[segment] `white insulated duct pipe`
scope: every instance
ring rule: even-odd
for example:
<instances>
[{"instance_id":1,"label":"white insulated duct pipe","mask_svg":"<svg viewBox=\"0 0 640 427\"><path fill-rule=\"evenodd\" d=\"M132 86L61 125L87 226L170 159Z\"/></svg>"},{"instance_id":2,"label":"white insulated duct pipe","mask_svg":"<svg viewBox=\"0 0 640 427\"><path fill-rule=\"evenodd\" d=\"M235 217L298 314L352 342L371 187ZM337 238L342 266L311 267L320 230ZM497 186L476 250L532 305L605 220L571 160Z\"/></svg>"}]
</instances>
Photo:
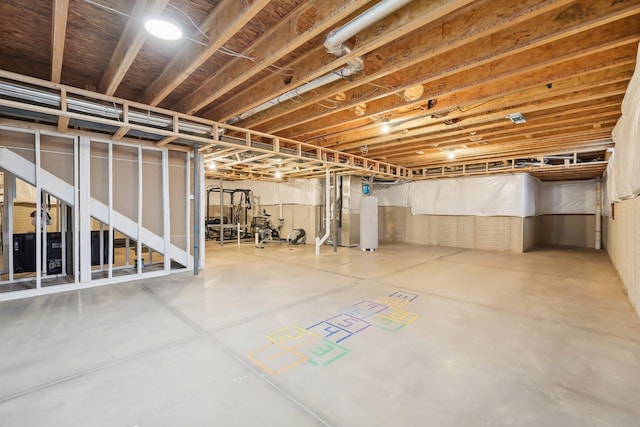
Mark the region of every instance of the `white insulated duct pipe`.
<instances>
[{"instance_id":1,"label":"white insulated duct pipe","mask_svg":"<svg viewBox=\"0 0 640 427\"><path fill-rule=\"evenodd\" d=\"M328 53L340 57L351 53L350 49L344 46L344 42L356 34L398 9L411 2L411 0L383 0L343 26L329 33L324 45ZM320 87L346 77L359 73L364 67L364 61L360 56L348 61L345 67L337 71L322 76L242 113L228 120L227 124L232 124L286 101L302 95Z\"/></svg>"},{"instance_id":2,"label":"white insulated duct pipe","mask_svg":"<svg viewBox=\"0 0 640 427\"><path fill-rule=\"evenodd\" d=\"M600 178L597 178L596 183L596 198L595 229L595 249L601 249L601 241L602 214L602 193L601 189L602 187Z\"/></svg>"},{"instance_id":3,"label":"white insulated duct pipe","mask_svg":"<svg viewBox=\"0 0 640 427\"><path fill-rule=\"evenodd\" d=\"M342 27L329 33L324 45L328 52L337 56L342 56L345 54L343 45L347 40L371 25L402 7L411 2L411 0L384 0L364 12Z\"/></svg>"},{"instance_id":4,"label":"white insulated duct pipe","mask_svg":"<svg viewBox=\"0 0 640 427\"><path fill-rule=\"evenodd\" d=\"M309 82L255 107L227 121L228 125L247 118L278 104L296 97L322 86L338 80L343 76L337 73L331 73Z\"/></svg>"},{"instance_id":5,"label":"white insulated duct pipe","mask_svg":"<svg viewBox=\"0 0 640 427\"><path fill-rule=\"evenodd\" d=\"M335 72L330 73L304 84L281 95L255 107L227 121L229 125L241 120L245 119L258 113L288 100L298 97L315 89L360 72L364 66L362 58L355 58L348 62L347 66Z\"/></svg>"},{"instance_id":6,"label":"white insulated duct pipe","mask_svg":"<svg viewBox=\"0 0 640 427\"><path fill-rule=\"evenodd\" d=\"M320 253L320 248L323 243L329 238L330 234L331 217L330 214L330 196L331 192L330 183L330 168L326 168L325 191L325 233L321 238L316 235L315 248L315 253L318 257Z\"/></svg>"}]
</instances>

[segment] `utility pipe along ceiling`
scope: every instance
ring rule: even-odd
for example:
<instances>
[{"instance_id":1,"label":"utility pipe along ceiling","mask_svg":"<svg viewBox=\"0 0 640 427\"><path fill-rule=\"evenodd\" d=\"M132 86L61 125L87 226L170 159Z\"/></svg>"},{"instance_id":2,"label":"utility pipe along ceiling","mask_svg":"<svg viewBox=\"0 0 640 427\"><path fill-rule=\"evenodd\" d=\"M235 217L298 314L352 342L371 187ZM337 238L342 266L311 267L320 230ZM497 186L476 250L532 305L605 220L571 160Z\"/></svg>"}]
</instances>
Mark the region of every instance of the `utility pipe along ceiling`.
<instances>
[{"instance_id":1,"label":"utility pipe along ceiling","mask_svg":"<svg viewBox=\"0 0 640 427\"><path fill-rule=\"evenodd\" d=\"M0 3L0 124L15 125L32 121L64 131L93 131L127 142L158 145L185 152L197 145L205 158L207 176L234 179L277 179L323 176L325 168L394 180L526 171L545 180L593 178L602 174L614 145L610 134L620 115L621 102L634 69L640 34L640 0L524 0L381 0L220 0L150 0L144 3L121 0L79 0L29 1L5 0ZM162 20L173 23L172 33L163 33ZM161 34L151 35L145 28L159 30Z\"/></svg>"}]
</instances>

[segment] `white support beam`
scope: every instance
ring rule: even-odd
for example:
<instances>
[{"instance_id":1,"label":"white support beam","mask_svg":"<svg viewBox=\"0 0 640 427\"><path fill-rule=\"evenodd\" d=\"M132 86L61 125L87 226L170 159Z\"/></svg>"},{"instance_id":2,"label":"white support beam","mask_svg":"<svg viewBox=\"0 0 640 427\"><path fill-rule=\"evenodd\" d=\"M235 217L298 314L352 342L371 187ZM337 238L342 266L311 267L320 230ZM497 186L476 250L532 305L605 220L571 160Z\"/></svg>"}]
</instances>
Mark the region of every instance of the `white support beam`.
<instances>
[{"instance_id":1,"label":"white support beam","mask_svg":"<svg viewBox=\"0 0 640 427\"><path fill-rule=\"evenodd\" d=\"M79 172L79 186L78 190L79 196L79 232L78 251L81 256L79 261L80 279L80 283L91 283L91 221L90 204L91 200L90 189L91 176L90 171L90 165L91 161L90 154L90 138L82 136L79 142L79 156L78 160Z\"/></svg>"},{"instance_id":2,"label":"white support beam","mask_svg":"<svg viewBox=\"0 0 640 427\"><path fill-rule=\"evenodd\" d=\"M108 278L111 278L113 274L113 239L114 235L113 224L113 198L114 188L113 179L114 175L113 164L113 143L108 143L108 177L107 181L108 189L108 209L109 207L107 226L108 224L108 267L107 265L108 273ZM101 253L101 264L104 256ZM101 242L101 251L104 246ZM103 233L101 229L101 239L103 235Z\"/></svg>"},{"instance_id":3,"label":"white support beam","mask_svg":"<svg viewBox=\"0 0 640 427\"><path fill-rule=\"evenodd\" d=\"M43 260L43 241L42 237L46 232L46 223L42 223L44 215L43 213L41 179L40 174L41 166L40 133L38 130L35 134L34 148L35 152L35 179L36 201L35 219L36 255L36 289L40 291L42 275L46 272L46 268L43 274L43 267L46 260L46 256ZM44 229L45 233L42 232Z\"/></svg>"}]
</instances>

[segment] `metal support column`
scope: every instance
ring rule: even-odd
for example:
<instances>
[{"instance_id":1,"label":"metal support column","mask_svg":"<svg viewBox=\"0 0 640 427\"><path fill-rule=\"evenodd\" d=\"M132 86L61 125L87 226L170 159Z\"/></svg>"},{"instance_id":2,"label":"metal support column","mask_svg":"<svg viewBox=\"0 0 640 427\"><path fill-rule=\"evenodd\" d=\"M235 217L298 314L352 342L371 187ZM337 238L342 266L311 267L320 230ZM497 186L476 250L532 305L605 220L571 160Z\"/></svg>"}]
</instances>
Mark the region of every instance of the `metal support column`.
<instances>
[{"instance_id":1,"label":"metal support column","mask_svg":"<svg viewBox=\"0 0 640 427\"><path fill-rule=\"evenodd\" d=\"M194 275L199 275L199 266L200 250L199 246L200 238L199 234L200 216L200 199L199 157L198 146L194 145L193 178L193 185L194 199L193 210L194 208L193 217L194 224L193 226L194 270Z\"/></svg>"}]
</instances>

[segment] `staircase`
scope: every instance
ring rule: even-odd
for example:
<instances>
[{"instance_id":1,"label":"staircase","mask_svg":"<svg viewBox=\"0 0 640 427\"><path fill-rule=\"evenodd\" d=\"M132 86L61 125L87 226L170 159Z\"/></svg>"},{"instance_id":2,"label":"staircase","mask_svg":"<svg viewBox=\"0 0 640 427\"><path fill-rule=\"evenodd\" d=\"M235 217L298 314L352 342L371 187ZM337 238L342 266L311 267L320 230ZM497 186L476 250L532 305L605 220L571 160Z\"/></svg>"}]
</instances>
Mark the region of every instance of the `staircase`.
<instances>
[{"instance_id":1,"label":"staircase","mask_svg":"<svg viewBox=\"0 0 640 427\"><path fill-rule=\"evenodd\" d=\"M165 239L143 227L139 228L137 222L116 211L112 211L111 218L109 214L109 207L95 198L90 198L90 215L99 221L159 253L184 266L188 266L191 257L188 252L171 244L169 248L169 254L165 254ZM41 168L37 172L35 164L5 147L0 147L0 168L14 175L20 179L34 186L36 185L36 171L39 175L42 189L66 204L73 207L75 205L74 186Z\"/></svg>"}]
</instances>

